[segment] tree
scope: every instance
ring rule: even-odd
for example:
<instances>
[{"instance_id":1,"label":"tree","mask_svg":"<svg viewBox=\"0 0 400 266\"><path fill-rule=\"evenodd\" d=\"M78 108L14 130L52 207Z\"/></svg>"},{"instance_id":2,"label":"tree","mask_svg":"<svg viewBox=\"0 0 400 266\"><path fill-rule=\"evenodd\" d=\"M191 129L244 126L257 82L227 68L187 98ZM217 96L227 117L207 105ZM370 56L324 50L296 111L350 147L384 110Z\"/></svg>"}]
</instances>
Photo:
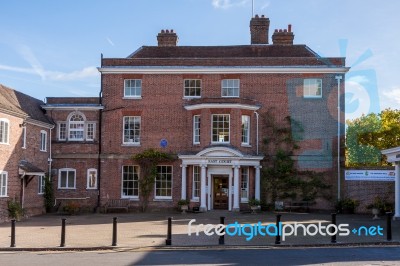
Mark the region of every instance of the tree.
<instances>
[{"instance_id":1,"label":"tree","mask_svg":"<svg viewBox=\"0 0 400 266\"><path fill-rule=\"evenodd\" d=\"M166 162L173 161L175 158L171 154L165 153L151 149L149 149L133 156L132 159L136 161L140 166L139 189L140 197L141 195L142 211L145 212L148 205L149 197L154 188L155 180L157 176L157 164L162 162Z\"/></svg>"},{"instance_id":2,"label":"tree","mask_svg":"<svg viewBox=\"0 0 400 266\"><path fill-rule=\"evenodd\" d=\"M371 166L386 165L387 163L381 155L381 150L393 147L400 146L400 111L388 108L377 114L373 113L368 114L355 119L346 121L347 126L346 137L346 166Z\"/></svg>"},{"instance_id":3,"label":"tree","mask_svg":"<svg viewBox=\"0 0 400 266\"><path fill-rule=\"evenodd\" d=\"M274 202L279 199L284 199L289 198L293 200L298 199L312 201L316 198L322 195L329 199L329 194L325 191L331 187L325 183L323 173L318 173L311 171L300 171L296 169L294 160L292 158L294 151L299 148L296 141L301 140L304 130L301 123L288 116L281 123L277 123L270 111L262 115L262 120L264 123L266 137L263 140L263 146L266 157L265 158L263 170L263 186L267 195L267 200Z\"/></svg>"}]
</instances>

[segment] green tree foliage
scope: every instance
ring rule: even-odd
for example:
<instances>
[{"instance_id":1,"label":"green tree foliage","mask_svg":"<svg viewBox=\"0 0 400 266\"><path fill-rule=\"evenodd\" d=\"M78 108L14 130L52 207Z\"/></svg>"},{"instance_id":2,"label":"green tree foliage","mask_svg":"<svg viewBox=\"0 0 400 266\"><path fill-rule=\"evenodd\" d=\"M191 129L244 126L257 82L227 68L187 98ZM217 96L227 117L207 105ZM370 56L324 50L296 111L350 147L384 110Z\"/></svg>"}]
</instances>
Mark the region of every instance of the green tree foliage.
<instances>
[{"instance_id":1,"label":"green tree foliage","mask_svg":"<svg viewBox=\"0 0 400 266\"><path fill-rule=\"evenodd\" d=\"M43 195L46 212L51 212L52 209L54 205L54 195L53 184L51 180L47 175L45 178L44 195Z\"/></svg>"},{"instance_id":2,"label":"green tree foliage","mask_svg":"<svg viewBox=\"0 0 400 266\"><path fill-rule=\"evenodd\" d=\"M329 199L329 194L325 190L330 188L324 180L323 173L316 173L312 171L300 171L296 169L292 156L295 150L299 148L296 141L301 140L304 130L301 124L290 117L286 117L281 123L277 123L271 113L267 111L262 117L266 131L266 135L263 141L263 149L265 153L265 157L263 169L263 188L267 195L266 196L267 201L274 202L279 199L295 199L314 201L319 195Z\"/></svg>"},{"instance_id":3,"label":"green tree foliage","mask_svg":"<svg viewBox=\"0 0 400 266\"><path fill-rule=\"evenodd\" d=\"M157 176L157 164L164 162L169 162L174 160L175 158L173 155L154 150L155 149L148 149L139 154L135 154L132 158L134 160L139 164L141 173L139 179L139 192L141 199L142 207L142 211L145 212L147 208L150 195L154 188L155 180Z\"/></svg>"},{"instance_id":4,"label":"green tree foliage","mask_svg":"<svg viewBox=\"0 0 400 266\"><path fill-rule=\"evenodd\" d=\"M379 114L371 113L367 115L363 115L359 118L346 121L347 126L346 137L346 166L354 167L355 166L369 166L386 165L387 163L381 155L381 150L393 147L400 146L400 110L389 109L382 110Z\"/></svg>"}]
</instances>

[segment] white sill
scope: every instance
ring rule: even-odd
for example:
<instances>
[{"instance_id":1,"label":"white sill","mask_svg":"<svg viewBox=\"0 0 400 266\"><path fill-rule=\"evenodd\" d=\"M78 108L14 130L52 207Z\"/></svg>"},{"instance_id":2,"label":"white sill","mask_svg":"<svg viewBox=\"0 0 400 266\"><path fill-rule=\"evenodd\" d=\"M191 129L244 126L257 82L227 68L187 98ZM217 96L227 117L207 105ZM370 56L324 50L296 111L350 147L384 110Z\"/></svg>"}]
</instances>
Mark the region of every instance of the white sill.
<instances>
[{"instance_id":1,"label":"white sill","mask_svg":"<svg viewBox=\"0 0 400 266\"><path fill-rule=\"evenodd\" d=\"M224 145L228 145L231 143L229 142L211 142L212 145L222 144Z\"/></svg>"},{"instance_id":2,"label":"white sill","mask_svg":"<svg viewBox=\"0 0 400 266\"><path fill-rule=\"evenodd\" d=\"M76 190L76 188L67 188L59 187L56 189L61 190Z\"/></svg>"},{"instance_id":3,"label":"white sill","mask_svg":"<svg viewBox=\"0 0 400 266\"><path fill-rule=\"evenodd\" d=\"M97 187L95 188L87 187L86 190L97 190L98 188Z\"/></svg>"},{"instance_id":4,"label":"white sill","mask_svg":"<svg viewBox=\"0 0 400 266\"><path fill-rule=\"evenodd\" d=\"M125 96L121 99L134 100L138 100L142 99L142 96Z\"/></svg>"},{"instance_id":5,"label":"white sill","mask_svg":"<svg viewBox=\"0 0 400 266\"><path fill-rule=\"evenodd\" d=\"M139 201L139 198L138 197L134 197L122 196L121 199L132 201Z\"/></svg>"},{"instance_id":6,"label":"white sill","mask_svg":"<svg viewBox=\"0 0 400 266\"><path fill-rule=\"evenodd\" d=\"M241 146L244 147L252 147L250 144L242 143Z\"/></svg>"},{"instance_id":7,"label":"white sill","mask_svg":"<svg viewBox=\"0 0 400 266\"><path fill-rule=\"evenodd\" d=\"M139 147L142 145L139 143L124 143L122 144L121 145L121 146L126 147Z\"/></svg>"},{"instance_id":8,"label":"white sill","mask_svg":"<svg viewBox=\"0 0 400 266\"><path fill-rule=\"evenodd\" d=\"M172 202L172 198L154 198L153 201L168 201Z\"/></svg>"},{"instance_id":9,"label":"white sill","mask_svg":"<svg viewBox=\"0 0 400 266\"><path fill-rule=\"evenodd\" d=\"M241 203L248 203L250 201L247 199L241 199Z\"/></svg>"},{"instance_id":10,"label":"white sill","mask_svg":"<svg viewBox=\"0 0 400 266\"><path fill-rule=\"evenodd\" d=\"M190 199L190 202L199 202L199 199L197 198L192 198L194 199Z\"/></svg>"},{"instance_id":11,"label":"white sill","mask_svg":"<svg viewBox=\"0 0 400 266\"><path fill-rule=\"evenodd\" d=\"M303 96L303 98L308 99L320 99L323 97L321 96Z\"/></svg>"},{"instance_id":12,"label":"white sill","mask_svg":"<svg viewBox=\"0 0 400 266\"><path fill-rule=\"evenodd\" d=\"M223 98L239 98L239 96L220 96Z\"/></svg>"},{"instance_id":13,"label":"white sill","mask_svg":"<svg viewBox=\"0 0 400 266\"><path fill-rule=\"evenodd\" d=\"M0 198L9 198L9 196L7 195L3 196L0 196Z\"/></svg>"},{"instance_id":14,"label":"white sill","mask_svg":"<svg viewBox=\"0 0 400 266\"><path fill-rule=\"evenodd\" d=\"M202 97L200 96L185 96L181 99L199 99Z\"/></svg>"},{"instance_id":15,"label":"white sill","mask_svg":"<svg viewBox=\"0 0 400 266\"><path fill-rule=\"evenodd\" d=\"M40 150L40 152L47 152L47 150Z\"/></svg>"}]
</instances>

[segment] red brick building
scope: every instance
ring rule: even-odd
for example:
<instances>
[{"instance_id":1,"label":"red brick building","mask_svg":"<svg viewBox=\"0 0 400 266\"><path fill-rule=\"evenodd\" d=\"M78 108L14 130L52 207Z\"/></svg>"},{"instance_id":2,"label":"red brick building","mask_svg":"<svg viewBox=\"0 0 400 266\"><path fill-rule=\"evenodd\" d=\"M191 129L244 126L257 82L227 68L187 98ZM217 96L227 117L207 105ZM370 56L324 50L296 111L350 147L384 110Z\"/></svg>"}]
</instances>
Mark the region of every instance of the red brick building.
<instances>
[{"instance_id":1,"label":"red brick building","mask_svg":"<svg viewBox=\"0 0 400 266\"><path fill-rule=\"evenodd\" d=\"M54 122L55 130L46 134L51 137L51 154L43 153L33 158L25 156L7 160L14 163L24 159L44 169L48 159L53 164L49 168L55 186L57 207L72 201L90 209L104 206L109 199L121 199L129 203L131 209L140 208L143 199L139 187L141 172L139 163L132 160L132 156L149 149L153 149L177 155L173 162L163 163L157 166L157 175L149 204L150 209L176 208L179 199L189 199L192 206L198 206L200 210L225 209L235 211L246 207L249 199L261 197L261 166L264 159L262 152L263 143L270 138L270 132L262 121L266 115L273 119L277 125L284 124L288 116L301 123L304 131L301 138L296 140L299 148L293 156L298 169L326 172L332 184L336 184L339 158L344 156L344 152L337 153L338 138L344 131L344 97L337 97L344 94L344 74L348 71L344 58L333 58L321 57L305 45L294 44L294 35L290 26L284 30L276 30L269 38L269 18L256 16L250 22L251 43L247 45L225 46L178 46L178 35L172 30L163 30L157 35L158 46L142 46L126 58L102 58L100 70L101 76L100 98L48 98L43 107L49 120ZM0 204L4 204L4 197L18 196L18 166L8 166L5 161L0 167L0 173L8 172L7 194L0 199ZM13 148L21 150L20 145L22 130L19 126L24 120L19 117L15 123L7 113L5 119L10 122L16 138L10 146L0 144L1 150L6 147L9 159ZM11 184L10 174L15 171Z\"/></svg>"},{"instance_id":2,"label":"red brick building","mask_svg":"<svg viewBox=\"0 0 400 266\"><path fill-rule=\"evenodd\" d=\"M202 210L221 209L237 210L252 197L260 198L260 168L263 157L259 149L267 133L258 117L268 111L279 124L289 115L300 121L304 129L304 137L299 142L300 149L295 153L296 165L300 169L323 171L335 176L337 156L336 150L338 133L344 133L344 126L338 122L338 88L343 95L344 85L339 82L348 70L345 66L345 58L322 58L306 46L293 44L294 35L289 24L288 29L275 31L269 45L269 18L256 16L250 21L251 44L234 46L178 46L178 35L172 30L163 30L157 35L158 46L143 46L126 58L103 58L99 70L101 74L102 115L101 138L101 187L100 196L102 205L109 198L123 198L131 201L131 206L139 206L141 198L139 189L140 167L131 157L150 148L179 155L176 161L158 166L158 172L150 204L155 209L174 207L179 199L189 199ZM339 106L344 110L344 101L342 96ZM341 113L341 122L345 116Z\"/></svg>"},{"instance_id":3,"label":"red brick building","mask_svg":"<svg viewBox=\"0 0 400 266\"><path fill-rule=\"evenodd\" d=\"M25 210L26 215L34 215L44 213L43 194L45 175L48 171L50 166L50 138L53 125L41 108L43 102L24 94L4 86L0 84L0 222L8 219L8 209L7 205L8 201L12 200L20 203Z\"/></svg>"}]
</instances>

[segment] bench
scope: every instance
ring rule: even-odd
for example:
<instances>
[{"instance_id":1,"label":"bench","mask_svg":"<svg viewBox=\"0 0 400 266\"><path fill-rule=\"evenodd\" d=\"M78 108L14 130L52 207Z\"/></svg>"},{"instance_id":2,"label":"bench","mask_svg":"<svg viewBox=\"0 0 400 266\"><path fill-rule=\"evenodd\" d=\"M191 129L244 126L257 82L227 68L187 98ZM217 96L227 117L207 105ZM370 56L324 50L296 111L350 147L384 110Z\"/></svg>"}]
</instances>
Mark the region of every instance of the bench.
<instances>
[{"instance_id":1,"label":"bench","mask_svg":"<svg viewBox=\"0 0 400 266\"><path fill-rule=\"evenodd\" d=\"M108 199L107 203L105 205L105 213L106 213L110 210L125 210L125 212L128 212L129 202L129 200L123 199Z\"/></svg>"},{"instance_id":2,"label":"bench","mask_svg":"<svg viewBox=\"0 0 400 266\"><path fill-rule=\"evenodd\" d=\"M309 206L313 203L309 201L290 201L288 202L284 202L284 207L282 207L286 210L289 210L290 213L293 210L304 210L307 212L309 212Z\"/></svg>"}]
</instances>

